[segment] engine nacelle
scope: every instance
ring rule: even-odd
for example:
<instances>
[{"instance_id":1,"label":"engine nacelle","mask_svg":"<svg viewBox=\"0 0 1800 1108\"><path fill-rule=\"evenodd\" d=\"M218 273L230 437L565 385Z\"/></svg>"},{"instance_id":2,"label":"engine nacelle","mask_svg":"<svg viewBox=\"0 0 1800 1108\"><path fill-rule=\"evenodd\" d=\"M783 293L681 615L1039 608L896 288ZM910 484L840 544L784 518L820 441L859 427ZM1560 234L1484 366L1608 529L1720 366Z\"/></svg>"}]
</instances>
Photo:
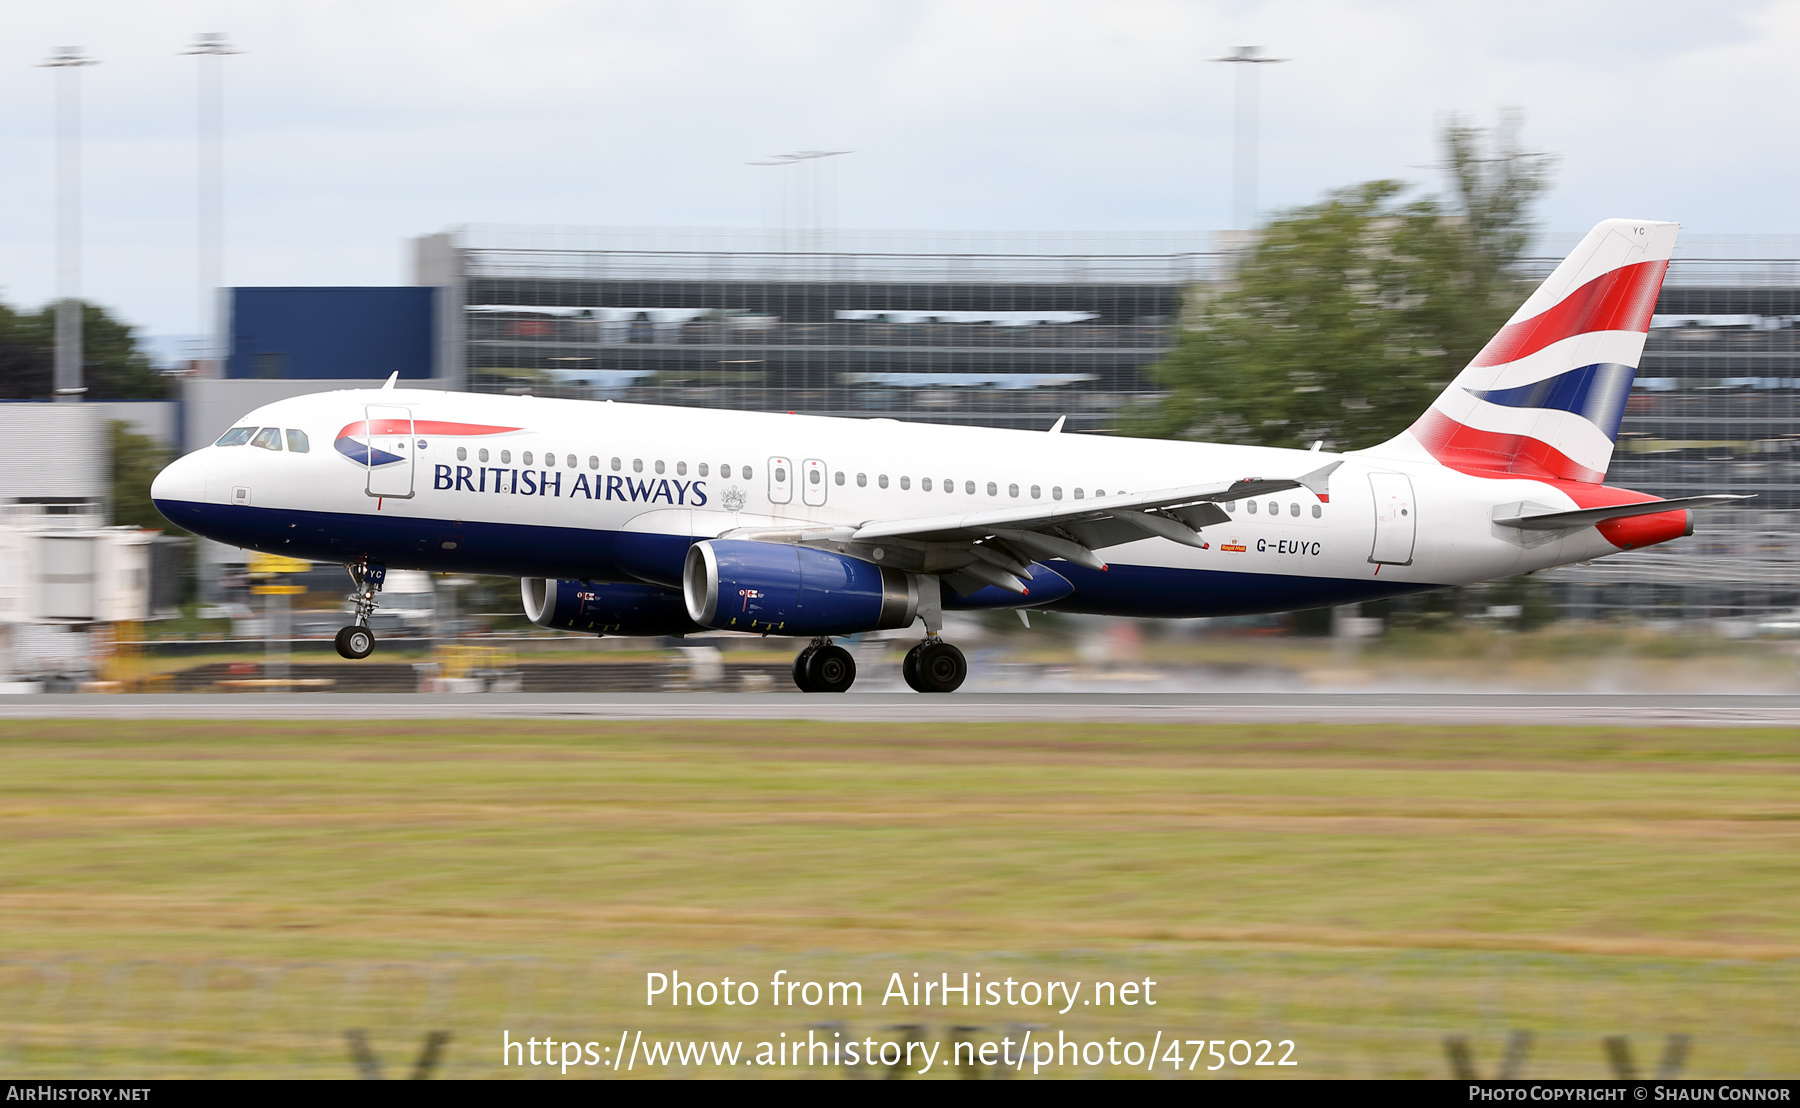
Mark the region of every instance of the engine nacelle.
<instances>
[{"instance_id":1,"label":"engine nacelle","mask_svg":"<svg viewBox=\"0 0 1800 1108\"><path fill-rule=\"evenodd\" d=\"M910 626L919 612L919 580L913 575L856 558L803 546L743 540L708 540L691 546L684 566L683 591L687 615L699 624L718 629L793 635L845 634Z\"/></svg>"},{"instance_id":2,"label":"engine nacelle","mask_svg":"<svg viewBox=\"0 0 1800 1108\"><path fill-rule=\"evenodd\" d=\"M536 625L559 630L626 636L679 636L702 629L688 615L680 592L645 584L623 583L591 585L580 581L522 578L521 591L525 614Z\"/></svg>"}]
</instances>

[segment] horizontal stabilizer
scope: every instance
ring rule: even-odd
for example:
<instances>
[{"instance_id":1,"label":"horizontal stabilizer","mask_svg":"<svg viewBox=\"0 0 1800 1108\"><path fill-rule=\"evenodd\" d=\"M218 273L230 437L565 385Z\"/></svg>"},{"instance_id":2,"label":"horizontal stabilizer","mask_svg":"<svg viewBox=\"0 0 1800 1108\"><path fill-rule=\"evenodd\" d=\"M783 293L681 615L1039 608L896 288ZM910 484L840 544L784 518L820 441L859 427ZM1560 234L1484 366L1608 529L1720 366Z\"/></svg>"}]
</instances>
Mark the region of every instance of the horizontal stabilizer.
<instances>
[{"instance_id":1,"label":"horizontal stabilizer","mask_svg":"<svg viewBox=\"0 0 1800 1108\"><path fill-rule=\"evenodd\" d=\"M1592 526L1607 520L1657 514L1670 511L1709 508L1749 498L1737 495L1705 495L1581 509L1512 515L1492 520L1496 525L1534 531L1569 530Z\"/></svg>"}]
</instances>

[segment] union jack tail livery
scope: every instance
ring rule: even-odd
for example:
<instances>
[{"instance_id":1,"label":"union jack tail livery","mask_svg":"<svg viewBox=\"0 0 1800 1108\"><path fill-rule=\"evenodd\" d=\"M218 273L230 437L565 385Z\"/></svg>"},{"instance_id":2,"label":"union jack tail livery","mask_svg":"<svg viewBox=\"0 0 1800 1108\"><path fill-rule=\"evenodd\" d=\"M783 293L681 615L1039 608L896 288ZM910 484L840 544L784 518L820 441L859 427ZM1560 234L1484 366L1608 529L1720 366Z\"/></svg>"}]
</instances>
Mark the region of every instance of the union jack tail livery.
<instances>
[{"instance_id":1,"label":"union jack tail livery","mask_svg":"<svg viewBox=\"0 0 1800 1108\"><path fill-rule=\"evenodd\" d=\"M1411 454L1420 448L1440 463L1462 472L1596 483L1603 481L1679 227L1677 223L1616 219L1597 224L1421 417L1385 448Z\"/></svg>"}]
</instances>

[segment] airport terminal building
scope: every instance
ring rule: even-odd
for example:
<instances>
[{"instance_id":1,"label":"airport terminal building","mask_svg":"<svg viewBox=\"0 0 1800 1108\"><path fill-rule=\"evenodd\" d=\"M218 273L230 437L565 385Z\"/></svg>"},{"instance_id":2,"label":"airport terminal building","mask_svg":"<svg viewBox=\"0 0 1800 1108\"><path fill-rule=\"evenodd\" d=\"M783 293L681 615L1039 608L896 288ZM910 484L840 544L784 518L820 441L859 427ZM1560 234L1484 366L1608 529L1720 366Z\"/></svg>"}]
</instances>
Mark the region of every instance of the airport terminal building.
<instances>
[{"instance_id":1,"label":"airport terminal building","mask_svg":"<svg viewBox=\"0 0 1800 1108\"><path fill-rule=\"evenodd\" d=\"M312 294L305 311L349 311L353 300L318 299L337 290L232 290L231 373L247 387L275 387L270 378L386 377L382 367L399 357L403 376L472 390L1042 429L1066 415L1068 430L1107 434L1129 408L1157 398L1147 371L1172 346L1188 290L1230 275L1233 238L1207 233L1005 234L466 227L413 240L414 290L361 290L394 301L386 310L358 315L371 348L404 352L343 373L344 360L278 350L279 306L258 294ZM1800 456L1800 236L1687 236L1677 245L1608 481L1670 497L1716 491L1755 494L1746 507L1702 513L1691 540L1547 573L1566 617L1708 618L1748 623L1800 606ZM1546 273L1579 236L1548 236L1534 269ZM383 334L383 318L405 334Z\"/></svg>"}]
</instances>

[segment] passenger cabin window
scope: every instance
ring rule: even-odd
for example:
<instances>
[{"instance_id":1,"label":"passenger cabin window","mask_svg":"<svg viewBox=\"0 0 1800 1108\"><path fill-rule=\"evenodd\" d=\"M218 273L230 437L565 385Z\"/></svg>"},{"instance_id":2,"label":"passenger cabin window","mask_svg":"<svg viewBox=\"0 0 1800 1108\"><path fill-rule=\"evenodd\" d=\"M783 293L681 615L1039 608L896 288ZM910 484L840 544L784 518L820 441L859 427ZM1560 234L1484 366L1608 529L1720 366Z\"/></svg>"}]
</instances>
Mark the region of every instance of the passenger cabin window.
<instances>
[{"instance_id":1,"label":"passenger cabin window","mask_svg":"<svg viewBox=\"0 0 1800 1108\"><path fill-rule=\"evenodd\" d=\"M867 487L867 475L860 472L857 476L857 487ZM884 478L881 482L882 487L886 487L886 482Z\"/></svg>"},{"instance_id":2,"label":"passenger cabin window","mask_svg":"<svg viewBox=\"0 0 1800 1108\"><path fill-rule=\"evenodd\" d=\"M933 490L933 483L931 477L921 478L920 487L922 491L929 492ZM905 479L903 477L903 488Z\"/></svg>"},{"instance_id":3,"label":"passenger cabin window","mask_svg":"<svg viewBox=\"0 0 1800 1108\"><path fill-rule=\"evenodd\" d=\"M1052 500L1060 501L1063 497L1063 489L1059 486L1054 486L1051 491Z\"/></svg>"},{"instance_id":4,"label":"passenger cabin window","mask_svg":"<svg viewBox=\"0 0 1800 1108\"><path fill-rule=\"evenodd\" d=\"M817 485L821 483L821 475L819 470L815 469L809 471L809 484Z\"/></svg>"},{"instance_id":5,"label":"passenger cabin window","mask_svg":"<svg viewBox=\"0 0 1800 1108\"><path fill-rule=\"evenodd\" d=\"M1316 519L1322 517L1322 509L1320 505L1314 504L1311 509L1312 517Z\"/></svg>"},{"instance_id":6,"label":"passenger cabin window","mask_svg":"<svg viewBox=\"0 0 1800 1108\"><path fill-rule=\"evenodd\" d=\"M752 478L753 474L752 467L748 465L744 465L741 470L743 479L748 480Z\"/></svg>"},{"instance_id":7,"label":"passenger cabin window","mask_svg":"<svg viewBox=\"0 0 1800 1108\"><path fill-rule=\"evenodd\" d=\"M1041 499L1041 487L1037 485L1032 485L1030 488L1030 497L1034 500Z\"/></svg>"},{"instance_id":8,"label":"passenger cabin window","mask_svg":"<svg viewBox=\"0 0 1800 1108\"><path fill-rule=\"evenodd\" d=\"M533 463L533 453L530 451L525 451L522 455L522 464L525 466L531 466Z\"/></svg>"},{"instance_id":9,"label":"passenger cabin window","mask_svg":"<svg viewBox=\"0 0 1800 1108\"><path fill-rule=\"evenodd\" d=\"M271 427L259 430L252 440L252 444L261 448L278 452L282 449L280 429Z\"/></svg>"},{"instance_id":10,"label":"passenger cabin window","mask_svg":"<svg viewBox=\"0 0 1800 1108\"><path fill-rule=\"evenodd\" d=\"M456 454L458 461L465 461L467 458L467 452L465 447L458 447Z\"/></svg>"},{"instance_id":11,"label":"passenger cabin window","mask_svg":"<svg viewBox=\"0 0 1800 1108\"><path fill-rule=\"evenodd\" d=\"M843 471L836 471L834 475L835 484L842 487L845 483L845 475Z\"/></svg>"},{"instance_id":12,"label":"passenger cabin window","mask_svg":"<svg viewBox=\"0 0 1800 1108\"><path fill-rule=\"evenodd\" d=\"M597 471L600 467L599 457L591 455L588 461L590 469Z\"/></svg>"},{"instance_id":13,"label":"passenger cabin window","mask_svg":"<svg viewBox=\"0 0 1800 1108\"><path fill-rule=\"evenodd\" d=\"M557 463L557 455L553 453L546 453L544 461L544 465L548 467L554 467ZM530 464L530 458L527 454L526 464Z\"/></svg>"},{"instance_id":14,"label":"passenger cabin window","mask_svg":"<svg viewBox=\"0 0 1800 1108\"><path fill-rule=\"evenodd\" d=\"M1300 505L1296 502L1290 504L1290 510L1289 514L1294 517L1300 517Z\"/></svg>"},{"instance_id":15,"label":"passenger cabin window","mask_svg":"<svg viewBox=\"0 0 1800 1108\"><path fill-rule=\"evenodd\" d=\"M502 450L500 453L500 460L502 464L510 464L511 460L510 450Z\"/></svg>"},{"instance_id":16,"label":"passenger cabin window","mask_svg":"<svg viewBox=\"0 0 1800 1108\"><path fill-rule=\"evenodd\" d=\"M720 477L726 479L730 478L732 473L732 467L728 464L722 464L720 468Z\"/></svg>"},{"instance_id":17,"label":"passenger cabin window","mask_svg":"<svg viewBox=\"0 0 1800 1108\"><path fill-rule=\"evenodd\" d=\"M233 446L242 445L250 441L257 431L256 427L238 427L228 431L214 444L218 446Z\"/></svg>"},{"instance_id":18,"label":"passenger cabin window","mask_svg":"<svg viewBox=\"0 0 1800 1108\"><path fill-rule=\"evenodd\" d=\"M1016 484L1009 484L1009 496L1016 499L1019 495L1019 486Z\"/></svg>"},{"instance_id":19,"label":"passenger cabin window","mask_svg":"<svg viewBox=\"0 0 1800 1108\"><path fill-rule=\"evenodd\" d=\"M656 474L660 475L665 473L665 463L661 460L657 460L654 464L654 470Z\"/></svg>"},{"instance_id":20,"label":"passenger cabin window","mask_svg":"<svg viewBox=\"0 0 1800 1108\"><path fill-rule=\"evenodd\" d=\"M489 451L485 448L479 448L477 455L479 461L484 463L489 461L490 459Z\"/></svg>"},{"instance_id":21,"label":"passenger cabin window","mask_svg":"<svg viewBox=\"0 0 1800 1108\"><path fill-rule=\"evenodd\" d=\"M1073 491L1073 499L1080 500L1084 498L1083 490L1080 488L1075 488Z\"/></svg>"},{"instance_id":22,"label":"passenger cabin window","mask_svg":"<svg viewBox=\"0 0 1800 1108\"><path fill-rule=\"evenodd\" d=\"M687 464L684 460L676 463L676 472L677 476L685 476L687 472Z\"/></svg>"},{"instance_id":23,"label":"passenger cabin window","mask_svg":"<svg viewBox=\"0 0 1800 1108\"><path fill-rule=\"evenodd\" d=\"M641 473L643 470L643 463L642 459L634 459L632 464L633 472Z\"/></svg>"},{"instance_id":24,"label":"passenger cabin window","mask_svg":"<svg viewBox=\"0 0 1800 1108\"><path fill-rule=\"evenodd\" d=\"M1256 514L1258 510L1257 502L1251 500L1246 502L1246 509L1249 514Z\"/></svg>"},{"instance_id":25,"label":"passenger cabin window","mask_svg":"<svg viewBox=\"0 0 1800 1108\"><path fill-rule=\"evenodd\" d=\"M610 467L612 471L616 472L620 470L622 465L621 459L617 457L613 457L610 461Z\"/></svg>"},{"instance_id":26,"label":"passenger cabin window","mask_svg":"<svg viewBox=\"0 0 1800 1108\"><path fill-rule=\"evenodd\" d=\"M709 475L709 465L703 462L698 464L697 469L698 476L705 477Z\"/></svg>"},{"instance_id":27,"label":"passenger cabin window","mask_svg":"<svg viewBox=\"0 0 1800 1108\"><path fill-rule=\"evenodd\" d=\"M970 480L971 481L965 481L965 493L968 495L974 495L976 492L976 485L974 481Z\"/></svg>"},{"instance_id":28,"label":"passenger cabin window","mask_svg":"<svg viewBox=\"0 0 1800 1108\"><path fill-rule=\"evenodd\" d=\"M290 452L301 453L309 453L309 438L305 432L297 429L286 429L287 448Z\"/></svg>"}]
</instances>

